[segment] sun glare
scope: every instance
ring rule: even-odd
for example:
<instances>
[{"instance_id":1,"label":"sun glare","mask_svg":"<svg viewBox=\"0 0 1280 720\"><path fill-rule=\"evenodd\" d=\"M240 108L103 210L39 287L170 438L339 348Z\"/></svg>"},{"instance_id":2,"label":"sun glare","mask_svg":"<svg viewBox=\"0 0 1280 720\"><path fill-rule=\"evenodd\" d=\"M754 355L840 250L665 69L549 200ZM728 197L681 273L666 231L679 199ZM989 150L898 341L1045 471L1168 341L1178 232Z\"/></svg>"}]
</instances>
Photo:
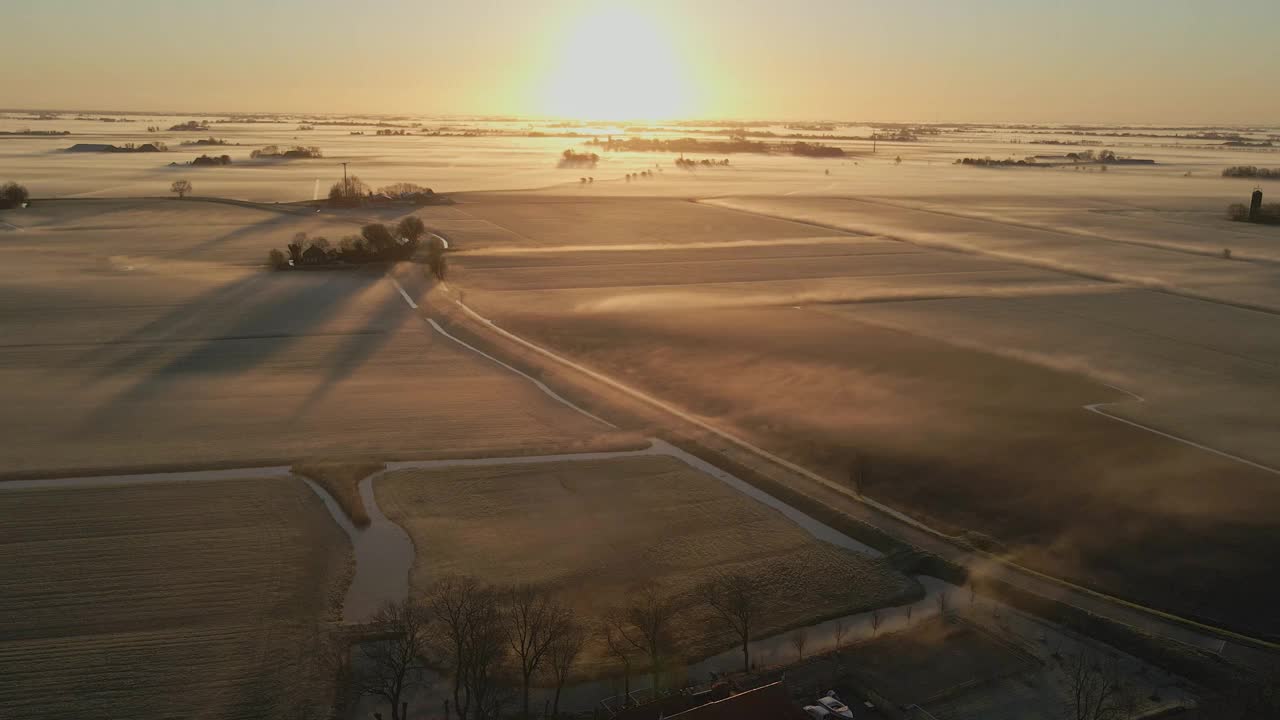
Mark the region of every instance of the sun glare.
<instances>
[{"instance_id":1,"label":"sun glare","mask_svg":"<svg viewBox=\"0 0 1280 720\"><path fill-rule=\"evenodd\" d=\"M691 109L686 70L670 38L653 18L626 6L614 5L594 12L568 24L560 44L557 63L549 80L546 98L546 113L561 117L588 120L622 120L672 118L688 114Z\"/></svg>"}]
</instances>

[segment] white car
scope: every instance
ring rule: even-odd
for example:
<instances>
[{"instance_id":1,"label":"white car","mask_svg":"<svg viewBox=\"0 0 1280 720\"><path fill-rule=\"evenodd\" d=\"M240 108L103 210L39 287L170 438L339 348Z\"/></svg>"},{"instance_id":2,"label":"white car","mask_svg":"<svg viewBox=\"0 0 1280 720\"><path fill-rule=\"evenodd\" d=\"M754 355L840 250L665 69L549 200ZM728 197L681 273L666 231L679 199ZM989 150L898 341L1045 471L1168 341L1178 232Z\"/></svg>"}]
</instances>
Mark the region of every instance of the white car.
<instances>
[{"instance_id":1,"label":"white car","mask_svg":"<svg viewBox=\"0 0 1280 720\"><path fill-rule=\"evenodd\" d=\"M830 716L847 720L852 720L854 716L851 710L848 706L832 695L828 695L818 699L818 703L826 710Z\"/></svg>"},{"instance_id":2,"label":"white car","mask_svg":"<svg viewBox=\"0 0 1280 720\"><path fill-rule=\"evenodd\" d=\"M821 705L812 705L803 707L803 710L814 720L831 720L832 716L831 712L825 707Z\"/></svg>"}]
</instances>

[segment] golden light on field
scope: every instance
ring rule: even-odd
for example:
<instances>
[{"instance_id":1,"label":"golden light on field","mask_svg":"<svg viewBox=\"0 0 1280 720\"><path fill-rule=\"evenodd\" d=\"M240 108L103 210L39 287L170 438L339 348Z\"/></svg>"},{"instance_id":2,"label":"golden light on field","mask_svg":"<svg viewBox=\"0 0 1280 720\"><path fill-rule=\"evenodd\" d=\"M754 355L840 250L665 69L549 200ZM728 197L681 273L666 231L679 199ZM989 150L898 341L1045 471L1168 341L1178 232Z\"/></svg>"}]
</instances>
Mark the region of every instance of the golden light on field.
<instances>
[{"instance_id":1,"label":"golden light on field","mask_svg":"<svg viewBox=\"0 0 1280 720\"><path fill-rule=\"evenodd\" d=\"M687 69L673 43L656 18L628 6L614 5L596 10L566 23L547 85L544 112L561 117L579 119L636 119L671 118L688 114L692 111Z\"/></svg>"}]
</instances>

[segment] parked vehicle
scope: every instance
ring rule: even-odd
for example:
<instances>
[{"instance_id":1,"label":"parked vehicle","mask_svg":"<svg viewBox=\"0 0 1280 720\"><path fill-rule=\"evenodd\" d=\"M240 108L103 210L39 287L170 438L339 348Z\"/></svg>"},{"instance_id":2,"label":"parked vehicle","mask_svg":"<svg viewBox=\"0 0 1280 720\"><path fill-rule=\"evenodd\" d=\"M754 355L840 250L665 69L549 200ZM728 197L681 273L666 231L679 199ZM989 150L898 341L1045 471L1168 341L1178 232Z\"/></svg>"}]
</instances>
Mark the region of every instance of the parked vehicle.
<instances>
[{"instance_id":1,"label":"parked vehicle","mask_svg":"<svg viewBox=\"0 0 1280 720\"><path fill-rule=\"evenodd\" d=\"M826 707L819 705L812 705L806 706L802 709L814 720L832 720L832 714Z\"/></svg>"},{"instance_id":2,"label":"parked vehicle","mask_svg":"<svg viewBox=\"0 0 1280 720\"><path fill-rule=\"evenodd\" d=\"M827 695L818 699L820 706L827 710L830 716L846 720L852 720L854 716L850 708L843 702L836 697L832 692Z\"/></svg>"}]
</instances>

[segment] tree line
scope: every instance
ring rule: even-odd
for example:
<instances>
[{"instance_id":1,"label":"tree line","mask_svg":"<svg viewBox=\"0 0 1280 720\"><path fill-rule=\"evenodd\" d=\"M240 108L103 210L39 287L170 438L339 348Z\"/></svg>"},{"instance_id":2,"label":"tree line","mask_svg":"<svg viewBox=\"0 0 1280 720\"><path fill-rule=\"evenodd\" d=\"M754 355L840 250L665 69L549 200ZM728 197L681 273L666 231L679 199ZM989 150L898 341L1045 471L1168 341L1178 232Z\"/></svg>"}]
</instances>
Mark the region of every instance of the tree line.
<instances>
[{"instance_id":1,"label":"tree line","mask_svg":"<svg viewBox=\"0 0 1280 720\"><path fill-rule=\"evenodd\" d=\"M1221 172L1223 177L1238 177L1249 178L1280 179L1280 168L1261 168L1254 166L1234 166L1225 169Z\"/></svg>"},{"instance_id":2,"label":"tree line","mask_svg":"<svg viewBox=\"0 0 1280 720\"><path fill-rule=\"evenodd\" d=\"M323 236L310 237L305 231L296 233L283 251L276 249L269 250L268 263L273 269L282 270L302 266L320 266L332 264L358 264L407 260L413 256L427 232L426 226L420 218L411 215L401 219L392 229L381 223L366 224L359 233L343 237L336 246ZM442 243L434 242L429 244L427 262L429 271L439 279L445 279L447 264Z\"/></svg>"},{"instance_id":3,"label":"tree line","mask_svg":"<svg viewBox=\"0 0 1280 720\"><path fill-rule=\"evenodd\" d=\"M745 574L720 572L688 593L675 594L651 582L629 592L626 601L588 622L545 585L490 585L470 576L452 575L440 578L427 595L385 605L370 622L379 639L364 642L342 670L358 695L379 697L391 707L391 720L404 720L409 691L424 684L427 669L440 671L449 681L449 714L458 720L493 720L518 705L521 718L530 718L530 692L536 681L545 681L552 691L551 712L558 716L562 692L591 642L621 669L625 693L629 694L632 669L648 669L655 690L661 686L661 675L678 653L675 622L686 616L732 635L741 648L744 670L751 669L750 645L760 617L768 606L768 593L760 582Z\"/></svg>"}]
</instances>

